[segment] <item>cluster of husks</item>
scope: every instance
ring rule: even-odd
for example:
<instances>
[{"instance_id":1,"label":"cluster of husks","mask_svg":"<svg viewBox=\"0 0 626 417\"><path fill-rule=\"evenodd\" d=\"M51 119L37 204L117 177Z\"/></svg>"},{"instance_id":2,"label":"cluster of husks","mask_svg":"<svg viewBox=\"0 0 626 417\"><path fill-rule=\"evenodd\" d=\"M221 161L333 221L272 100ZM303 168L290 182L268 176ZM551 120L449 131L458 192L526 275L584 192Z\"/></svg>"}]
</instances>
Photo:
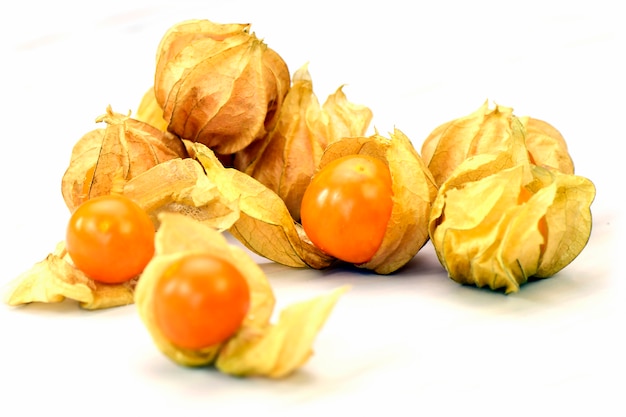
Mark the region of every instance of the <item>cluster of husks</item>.
<instances>
[{"instance_id":1,"label":"cluster of husks","mask_svg":"<svg viewBox=\"0 0 626 417\"><path fill-rule=\"evenodd\" d=\"M290 77L285 62L250 31L250 25L240 24L222 25L202 20L180 22L168 30L158 48L155 82L139 104L138 118L166 130L182 139L192 157L200 161L207 175L229 201L238 201L239 218L229 230L250 249L264 257L289 266L320 268L328 267L335 260L313 246L299 224L301 199L310 180L324 158L347 153L373 152L389 165L394 181L395 209L385 241L373 261L360 266L381 273L390 273L404 265L423 245L428 238L426 220L436 189L432 177L408 139L398 130L388 139L379 135L365 136L373 115L368 107L349 102L341 86L321 104L313 90L313 83L307 65L302 66Z\"/></svg>"},{"instance_id":2,"label":"cluster of husks","mask_svg":"<svg viewBox=\"0 0 626 417\"><path fill-rule=\"evenodd\" d=\"M513 292L531 277L549 277L570 263L586 245L591 229L590 206L596 193L592 181L574 174L574 166L562 135L548 123L528 117L516 117L510 107L482 105L477 111L437 127L424 141L420 156L406 136L397 129L388 138L377 134L365 135L373 116L370 108L349 102L341 86L320 105L306 64L297 70L291 78L285 61L251 32L248 24L219 24L204 20L190 20L175 25L166 32L158 47L154 83L142 98L135 118L113 112L110 107L96 120L107 125L89 132L75 144L62 184L63 197L70 211L89 198L111 193L125 194L145 208L158 228L166 213L181 213L204 227L229 231L250 250L273 261L293 267L325 268L337 261L313 245L299 225L301 198L313 174L331 160L350 154L364 154L381 159L390 169L394 204L382 244L371 260L358 266L382 274L390 274L408 263L430 238L439 259L453 280ZM57 302L66 297L78 299L85 308L101 308L131 303L135 282L119 287L97 285L75 269L61 244L48 257L17 279L8 303ZM162 248L177 234L160 232ZM196 361L178 357L182 363Z\"/></svg>"},{"instance_id":3,"label":"cluster of husks","mask_svg":"<svg viewBox=\"0 0 626 417\"><path fill-rule=\"evenodd\" d=\"M557 130L546 122L528 117L517 118L511 108L497 105L491 109L486 101L477 111L439 126L423 142L422 154L440 189L430 214L429 234L439 259L452 279L461 283L500 289L508 293L517 291L521 285L531 278L542 278L552 276L571 262L584 248L590 236L592 222L590 208L595 195L595 187L589 179L574 174L574 166L563 138Z\"/></svg>"}]
</instances>

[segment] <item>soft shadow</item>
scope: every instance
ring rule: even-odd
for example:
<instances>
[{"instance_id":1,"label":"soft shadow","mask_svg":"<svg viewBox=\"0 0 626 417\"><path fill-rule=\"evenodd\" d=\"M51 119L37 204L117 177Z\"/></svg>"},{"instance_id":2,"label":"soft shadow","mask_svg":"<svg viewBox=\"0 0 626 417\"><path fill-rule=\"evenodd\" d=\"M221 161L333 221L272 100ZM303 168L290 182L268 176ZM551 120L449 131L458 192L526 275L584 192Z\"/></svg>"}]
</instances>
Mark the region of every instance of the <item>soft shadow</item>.
<instances>
[{"instance_id":1,"label":"soft shadow","mask_svg":"<svg viewBox=\"0 0 626 417\"><path fill-rule=\"evenodd\" d=\"M37 315L62 315L85 314L96 316L109 315L127 315L136 314L134 304L107 308L92 310L82 308L77 301L70 299L62 300L64 301L51 303L36 302L15 306L4 306L6 310L16 314Z\"/></svg>"}]
</instances>

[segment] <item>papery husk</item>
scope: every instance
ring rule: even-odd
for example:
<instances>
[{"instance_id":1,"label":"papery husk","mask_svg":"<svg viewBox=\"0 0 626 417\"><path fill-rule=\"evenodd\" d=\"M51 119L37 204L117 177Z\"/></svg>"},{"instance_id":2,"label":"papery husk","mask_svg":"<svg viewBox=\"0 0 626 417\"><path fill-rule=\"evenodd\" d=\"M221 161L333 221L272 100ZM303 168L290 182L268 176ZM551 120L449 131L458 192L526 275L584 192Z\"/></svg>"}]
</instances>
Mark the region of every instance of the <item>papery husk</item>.
<instances>
[{"instance_id":1,"label":"papery husk","mask_svg":"<svg viewBox=\"0 0 626 417\"><path fill-rule=\"evenodd\" d=\"M487 100L483 105L468 115L444 123L433 130L422 143L421 154L439 187L462 162L471 156L488 153L496 153L509 150L511 141L517 141L520 134L525 144L525 150L534 164L544 166L550 166L561 170L565 173L573 173L573 166L562 136L544 122L529 118L519 118L513 114L513 108L495 104L492 108Z\"/></svg>"},{"instance_id":2,"label":"papery husk","mask_svg":"<svg viewBox=\"0 0 626 417\"><path fill-rule=\"evenodd\" d=\"M190 158L172 159L159 164L125 182L120 180L114 181L114 189L134 201L147 212L158 230L160 226L160 217L162 213L177 213L219 231L227 230L236 222L240 215L237 201L226 198L215 184L210 181L199 162ZM52 253L16 278L11 285L6 301L10 306L35 302L49 303L61 301L66 298L77 300L84 309L100 309L133 303L135 279L119 285L102 284L89 278L81 271L74 267L63 243L62 241Z\"/></svg>"},{"instance_id":3,"label":"papery husk","mask_svg":"<svg viewBox=\"0 0 626 417\"><path fill-rule=\"evenodd\" d=\"M533 164L546 167L553 168L565 174L575 174L575 167L573 161L569 153L566 141L562 134L552 125L545 121L527 116L519 118L525 129L525 141Z\"/></svg>"},{"instance_id":4,"label":"papery husk","mask_svg":"<svg viewBox=\"0 0 626 417\"><path fill-rule=\"evenodd\" d=\"M162 131L167 131L167 122L163 117L163 110L158 103L156 99L153 87L150 87L144 94L142 97L135 114L135 119L149 124Z\"/></svg>"},{"instance_id":5,"label":"papery husk","mask_svg":"<svg viewBox=\"0 0 626 417\"><path fill-rule=\"evenodd\" d=\"M285 203L294 221L300 221L300 208L302 197L311 177L318 165L324 150L328 145L344 137L360 136L364 135L372 118L372 111L367 107L349 102L341 86L334 94L330 95L322 107L314 93L312 80L307 65L303 65L293 76L291 87L280 110L277 123L273 130L263 139L235 154L234 167L250 175L279 195Z\"/></svg>"},{"instance_id":6,"label":"papery husk","mask_svg":"<svg viewBox=\"0 0 626 417\"><path fill-rule=\"evenodd\" d=\"M163 111L163 117L168 123L168 130L184 139L203 143L219 154L229 154L237 152L265 136L274 126L284 98L290 86L290 75L287 65L279 55L249 31L250 24L220 24L204 20L190 20L175 24L165 33L158 47L154 87L156 100Z\"/></svg>"},{"instance_id":7,"label":"papery husk","mask_svg":"<svg viewBox=\"0 0 626 417\"><path fill-rule=\"evenodd\" d=\"M244 328L222 348L216 362L216 368L223 372L238 376L266 376L272 378L281 378L286 377L305 364L314 353L312 346L316 337L341 296L349 290L349 286L342 286L326 294L320 295L308 300L297 302L286 307L281 311L277 322L263 329L252 327Z\"/></svg>"},{"instance_id":8,"label":"papery husk","mask_svg":"<svg viewBox=\"0 0 626 417\"><path fill-rule=\"evenodd\" d=\"M390 219L381 245L370 261L356 266L374 271L379 274L389 274L399 269L411 260L429 239L428 228L428 221L432 203L437 193L437 188L430 172L407 136L396 128L388 139L377 133L368 137L345 138L330 145L326 150L320 162L319 169L335 159L352 154L363 154L382 159L389 167L392 179L393 205ZM349 242L350 236L342 237Z\"/></svg>"},{"instance_id":9,"label":"papery husk","mask_svg":"<svg viewBox=\"0 0 626 417\"><path fill-rule=\"evenodd\" d=\"M594 184L586 178L530 164L516 163L509 153L503 152L496 154L482 154L466 159L442 185L433 206L429 222L429 234L438 257L451 279L458 282L510 293L515 292L532 277L551 277L575 259L589 240L592 225L590 206L595 196ZM522 195L531 192L529 199Z\"/></svg>"},{"instance_id":10,"label":"papery husk","mask_svg":"<svg viewBox=\"0 0 626 417\"><path fill-rule=\"evenodd\" d=\"M237 200L228 198L220 191L219 187L208 178L203 168L197 160L190 158L168 160L159 164L123 184L122 189L122 194L137 202L150 216L157 229L160 225L158 216L163 212L174 212L183 214L221 231L227 230L238 220L240 212Z\"/></svg>"},{"instance_id":11,"label":"papery husk","mask_svg":"<svg viewBox=\"0 0 626 417\"><path fill-rule=\"evenodd\" d=\"M284 310L276 324L271 323L275 302L275 297L269 282L261 269L243 249L229 244L223 235L214 229L183 215L165 212L161 216L161 227L156 233L156 255L144 271L137 285L135 299L140 316L158 348L173 361L183 366L204 366L214 364L221 372L238 376L264 376L272 378L284 377L303 365L310 356L314 340L339 297L347 288L343 287L325 296L321 296L306 302L289 306ZM173 262L189 254L208 252L224 259L238 269L246 279L251 292L250 309L236 334L224 342L198 350L182 349L172 343L163 335L155 321L152 290L167 267Z\"/></svg>"},{"instance_id":12,"label":"papery husk","mask_svg":"<svg viewBox=\"0 0 626 417\"><path fill-rule=\"evenodd\" d=\"M108 127L93 130L84 135L73 147L69 164L63 176L61 187L63 198L69 210L73 211L83 202L91 198L109 194L114 191L116 186L127 181L160 163L168 160L187 156L186 150L181 140L148 124L115 112L108 106L105 114L97 118L96 122L105 122Z\"/></svg>"},{"instance_id":13,"label":"papery husk","mask_svg":"<svg viewBox=\"0 0 626 417\"><path fill-rule=\"evenodd\" d=\"M205 169L207 176L225 198L238 202L240 212L239 217L228 231L250 250L263 257L284 265L295 267L308 267L319 269L326 268L336 260L325 254L311 243L300 225L293 220L283 200L273 191L250 176L234 168L225 168L211 149L202 144L186 141L190 155L199 161Z\"/></svg>"},{"instance_id":14,"label":"papery husk","mask_svg":"<svg viewBox=\"0 0 626 417\"><path fill-rule=\"evenodd\" d=\"M257 264L241 249L229 244L224 236L220 232L189 217L178 213L161 213L160 226L155 237L155 256L144 270L136 287L135 302L141 318L157 346L164 354L177 363L188 366L198 366L211 364L219 351L221 344L198 350L184 349L174 345L162 334L155 322L153 304L153 288L171 263L191 253L208 252L225 260L237 268L245 278L250 289L250 309L242 325L259 326L263 327L268 323L274 307L275 299L272 289L264 274Z\"/></svg>"},{"instance_id":15,"label":"papery husk","mask_svg":"<svg viewBox=\"0 0 626 417\"><path fill-rule=\"evenodd\" d=\"M91 279L74 266L65 248L65 244L62 240L47 257L30 268L12 281L6 289L4 296L5 303L12 306L17 306L32 303L58 303L68 299L77 301L80 307L87 310L96 310L132 304L136 278L121 284L102 284Z\"/></svg>"}]
</instances>

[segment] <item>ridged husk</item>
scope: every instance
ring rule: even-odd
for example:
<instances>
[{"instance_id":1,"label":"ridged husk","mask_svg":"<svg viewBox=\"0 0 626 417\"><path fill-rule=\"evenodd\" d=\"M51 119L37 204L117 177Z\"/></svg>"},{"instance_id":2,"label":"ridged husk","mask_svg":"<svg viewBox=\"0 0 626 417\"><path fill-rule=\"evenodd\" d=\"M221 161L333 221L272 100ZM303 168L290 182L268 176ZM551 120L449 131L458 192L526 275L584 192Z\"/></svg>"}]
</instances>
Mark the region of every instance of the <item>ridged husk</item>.
<instances>
[{"instance_id":1,"label":"ridged husk","mask_svg":"<svg viewBox=\"0 0 626 417\"><path fill-rule=\"evenodd\" d=\"M126 182L163 162L173 159L187 157L186 148L181 140L169 133L164 132L146 123L116 112L108 106L105 114L96 119L96 123L105 122L107 127L90 131L77 141L72 150L69 164L62 178L61 189L64 201L71 212L83 202L91 198L112 193L117 184Z\"/></svg>"},{"instance_id":2,"label":"ridged husk","mask_svg":"<svg viewBox=\"0 0 626 417\"><path fill-rule=\"evenodd\" d=\"M190 20L175 24L164 35L158 47L154 87L156 101L163 110L163 117L168 124L169 131L184 139L203 143L219 154L229 154L242 150L256 140L263 138L274 126L285 96L290 86L290 77L287 65L279 55L249 31L250 24L220 24L204 20Z\"/></svg>"},{"instance_id":3,"label":"ridged husk","mask_svg":"<svg viewBox=\"0 0 626 417\"><path fill-rule=\"evenodd\" d=\"M330 144L344 137L364 136L372 118L372 112L368 107L352 103L348 100L341 87L328 97L322 107L313 91L313 83L308 69L308 65L304 65L294 74L291 87L280 110L277 124L264 140L259 141L237 153L234 160L234 167L250 175L275 192L284 200L293 219L299 221L302 196L321 158L324 149Z\"/></svg>"},{"instance_id":4,"label":"ridged husk","mask_svg":"<svg viewBox=\"0 0 626 417\"><path fill-rule=\"evenodd\" d=\"M566 174L574 174L573 163L562 135L554 127L543 121L527 117L519 118L514 115L512 108L500 105L491 106L487 100L483 105L468 115L444 123L433 130L422 143L421 154L439 187L465 159L475 155L505 151L510 147L509 142L521 135L525 143L525 148L532 162L536 165L555 168Z\"/></svg>"},{"instance_id":5,"label":"ridged husk","mask_svg":"<svg viewBox=\"0 0 626 417\"><path fill-rule=\"evenodd\" d=\"M591 181L581 176L563 173L553 168L546 168L527 163L517 163L507 151L495 154L481 154L464 160L441 186L430 216L429 231L437 256L451 278L460 283L502 290L506 293L515 292L532 277L551 277L575 259L585 246L591 233L592 221L590 207L595 195L595 187Z\"/></svg>"},{"instance_id":6,"label":"ridged husk","mask_svg":"<svg viewBox=\"0 0 626 417\"><path fill-rule=\"evenodd\" d=\"M392 213L381 246L370 261L356 266L374 271L380 274L389 274L399 269L411 260L429 239L428 230L428 220L432 203L437 193L437 188L430 172L407 136L396 128L389 138L376 134L368 137L344 138L330 145L324 153L318 169L322 169L327 163L340 157L352 154L363 154L382 159L389 167L392 179L393 201ZM344 238L349 240L349 235Z\"/></svg>"}]
</instances>

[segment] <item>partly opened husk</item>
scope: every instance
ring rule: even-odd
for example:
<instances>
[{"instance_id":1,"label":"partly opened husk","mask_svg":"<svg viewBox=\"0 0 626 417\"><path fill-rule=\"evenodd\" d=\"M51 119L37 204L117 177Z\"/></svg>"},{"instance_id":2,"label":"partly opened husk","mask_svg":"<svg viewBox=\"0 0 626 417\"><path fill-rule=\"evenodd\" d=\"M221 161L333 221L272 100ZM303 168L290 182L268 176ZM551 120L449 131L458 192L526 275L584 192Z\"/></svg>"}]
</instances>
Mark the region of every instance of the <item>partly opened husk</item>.
<instances>
[{"instance_id":1,"label":"partly opened husk","mask_svg":"<svg viewBox=\"0 0 626 417\"><path fill-rule=\"evenodd\" d=\"M517 292L521 284L533 277L551 277L575 259L589 240L592 223L590 206L595 196L595 188L592 182L584 177L562 173L555 169L540 167L527 163L515 163L510 154L503 152L495 154L481 154L464 160L441 186L430 216L429 233L438 257L451 279L461 283L502 290L506 293Z\"/></svg>"},{"instance_id":2,"label":"partly opened husk","mask_svg":"<svg viewBox=\"0 0 626 417\"><path fill-rule=\"evenodd\" d=\"M371 260L357 266L375 271L380 274L389 274L399 269L412 259L428 240L428 220L432 203L437 193L437 188L431 175L407 136L397 129L388 138L375 134L369 137L344 138L330 145L324 153L318 169L322 169L327 163L343 156L354 154L363 154L382 159L389 167L392 179L393 207L382 244ZM347 235L345 239L351 239Z\"/></svg>"},{"instance_id":3,"label":"partly opened husk","mask_svg":"<svg viewBox=\"0 0 626 417\"><path fill-rule=\"evenodd\" d=\"M183 215L165 212L161 217L161 226L156 235L156 255L144 271L137 285L135 299L140 316L158 348L168 357L176 363L187 366L215 365L217 369L228 374L240 376L264 376L272 378L280 378L288 375L303 365L311 355L314 340L341 294L346 291L347 287L341 287L325 295L286 307L275 324L271 323L275 302L273 291L262 270L241 248L229 244L223 235L214 229ZM174 261L190 253L209 252L224 259L238 269L246 279L251 292L250 309L237 333L225 342L198 350L183 349L173 344L161 333L154 319L153 289L167 267Z\"/></svg>"}]
</instances>

